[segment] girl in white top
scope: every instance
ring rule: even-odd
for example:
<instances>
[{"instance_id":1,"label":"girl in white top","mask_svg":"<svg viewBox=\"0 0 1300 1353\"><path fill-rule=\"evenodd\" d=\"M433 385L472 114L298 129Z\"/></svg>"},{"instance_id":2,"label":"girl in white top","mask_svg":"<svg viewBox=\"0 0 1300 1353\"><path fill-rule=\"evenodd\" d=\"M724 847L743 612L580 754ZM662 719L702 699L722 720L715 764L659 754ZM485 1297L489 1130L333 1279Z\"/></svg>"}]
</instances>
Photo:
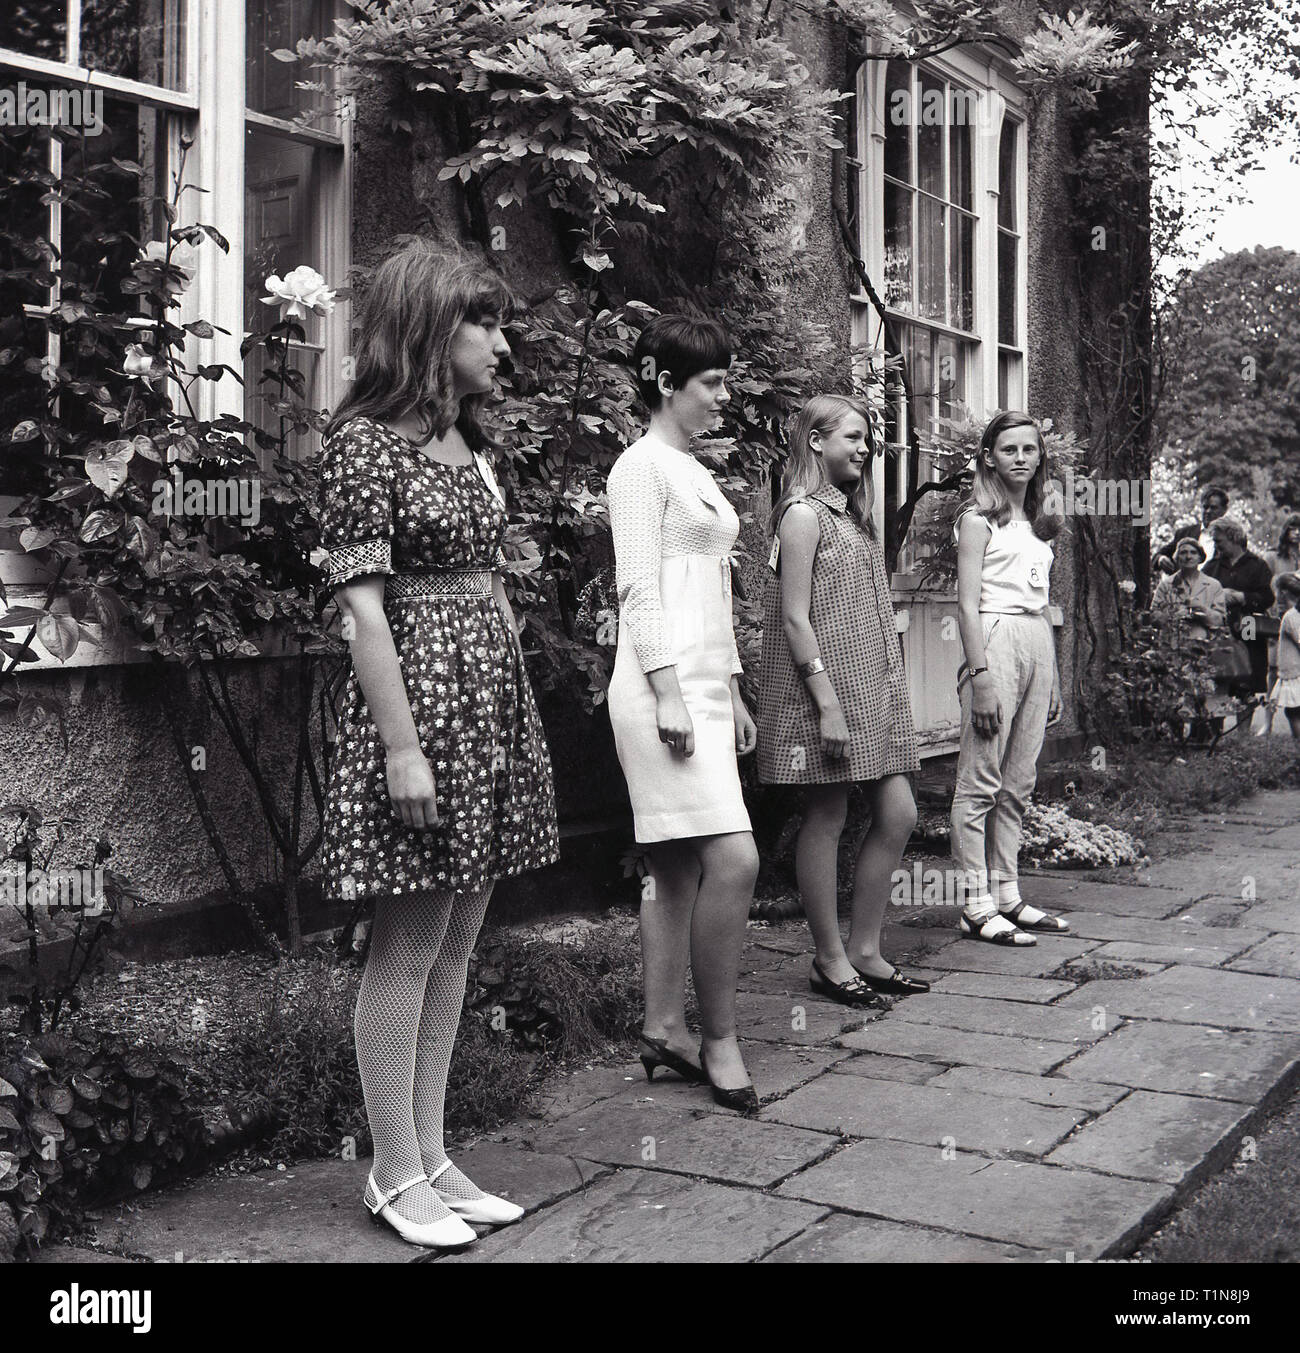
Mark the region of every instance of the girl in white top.
<instances>
[{"instance_id":1,"label":"girl in white top","mask_svg":"<svg viewBox=\"0 0 1300 1353\"><path fill-rule=\"evenodd\" d=\"M756 726L739 693L739 663L733 628L729 555L739 534L738 516L691 450L693 435L718 426L729 396L724 380L733 355L726 332L711 320L672 315L655 318L642 331L633 358L638 388L650 410L650 430L618 458L607 485L620 611L618 648L607 700L618 754L628 785L638 841L648 844L649 873L640 911L646 1005L641 1056L648 1078L662 1064L689 1080L710 1081L717 1102L750 1113L759 1108L737 1042L735 1002L739 963L759 860L740 786L737 758L756 747ZM685 985L688 954L700 1009L702 1030L698 1063L685 1020Z\"/></svg>"},{"instance_id":2,"label":"girl in white top","mask_svg":"<svg viewBox=\"0 0 1300 1353\"><path fill-rule=\"evenodd\" d=\"M958 674L962 735L951 816L951 849L960 872L965 905L959 925L963 935L1003 945L1034 945L1032 931L1065 932L1069 925L1022 901L1017 883L1021 821L1036 780L1036 765L1048 723L1060 715L1060 690L1047 600L1053 549L1048 542L1060 531L1060 518L1047 509L1047 462L1041 431L1027 414L1003 411L989 422L978 449L971 493L959 507L954 530L958 546L958 622L965 657Z\"/></svg>"}]
</instances>

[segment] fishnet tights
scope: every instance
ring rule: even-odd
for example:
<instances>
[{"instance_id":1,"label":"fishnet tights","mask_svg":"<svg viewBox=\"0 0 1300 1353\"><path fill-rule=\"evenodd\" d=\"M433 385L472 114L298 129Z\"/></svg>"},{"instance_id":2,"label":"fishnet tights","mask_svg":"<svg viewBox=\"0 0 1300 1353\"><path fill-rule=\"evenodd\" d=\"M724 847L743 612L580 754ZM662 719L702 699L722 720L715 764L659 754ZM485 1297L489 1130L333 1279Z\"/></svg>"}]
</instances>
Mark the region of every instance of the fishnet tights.
<instances>
[{"instance_id":1,"label":"fishnet tights","mask_svg":"<svg viewBox=\"0 0 1300 1353\"><path fill-rule=\"evenodd\" d=\"M468 960L484 920L491 885L477 892L387 898L377 902L367 961L356 1006L354 1033L366 1108L375 1150L374 1179L383 1192L422 1174L430 1174L446 1160L443 1144L443 1122L447 1075L464 997ZM452 1165L432 1185L422 1182L402 1194L391 1206L402 1216L417 1223L434 1222L450 1215L433 1188L461 1199L479 1199L481 1192Z\"/></svg>"}]
</instances>

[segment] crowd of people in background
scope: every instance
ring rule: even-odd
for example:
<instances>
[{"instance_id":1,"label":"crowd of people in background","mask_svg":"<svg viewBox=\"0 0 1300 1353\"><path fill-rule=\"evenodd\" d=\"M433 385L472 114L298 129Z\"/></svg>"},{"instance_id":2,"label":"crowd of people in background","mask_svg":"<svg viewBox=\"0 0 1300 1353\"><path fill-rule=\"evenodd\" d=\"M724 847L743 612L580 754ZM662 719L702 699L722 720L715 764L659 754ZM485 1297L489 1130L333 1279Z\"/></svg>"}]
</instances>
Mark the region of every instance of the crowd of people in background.
<instances>
[{"instance_id":1,"label":"crowd of people in background","mask_svg":"<svg viewBox=\"0 0 1300 1353\"><path fill-rule=\"evenodd\" d=\"M1235 728L1268 732L1277 713L1284 716L1292 734L1300 737L1300 700L1292 683L1300 671L1296 637L1287 619L1300 592L1300 514L1285 518L1275 549L1264 556L1251 550L1246 528L1230 511L1231 497L1221 486L1209 486L1201 497L1202 518L1177 524L1171 541L1153 558L1152 573L1158 579L1152 597L1152 615L1173 631L1176 642L1186 638L1211 644L1218 692L1212 704L1214 728L1220 729L1233 706L1259 710L1254 721L1238 712Z\"/></svg>"}]
</instances>

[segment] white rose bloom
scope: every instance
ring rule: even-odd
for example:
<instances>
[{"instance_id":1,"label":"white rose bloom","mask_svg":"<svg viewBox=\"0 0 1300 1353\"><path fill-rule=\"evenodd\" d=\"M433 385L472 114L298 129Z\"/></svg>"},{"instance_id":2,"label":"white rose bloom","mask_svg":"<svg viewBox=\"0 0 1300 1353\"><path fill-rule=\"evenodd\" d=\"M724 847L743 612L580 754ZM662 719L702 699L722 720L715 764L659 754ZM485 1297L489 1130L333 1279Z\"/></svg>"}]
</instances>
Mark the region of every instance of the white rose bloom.
<instances>
[{"instance_id":1,"label":"white rose bloom","mask_svg":"<svg viewBox=\"0 0 1300 1353\"><path fill-rule=\"evenodd\" d=\"M130 344L125 350L123 368L125 374L132 377L150 378L154 363L154 357L138 344Z\"/></svg>"},{"instance_id":2,"label":"white rose bloom","mask_svg":"<svg viewBox=\"0 0 1300 1353\"><path fill-rule=\"evenodd\" d=\"M197 270L194 250L190 245L183 243L173 245L170 266L183 274L184 282L169 281L168 286L173 293L179 293L192 281ZM167 263L167 244L163 241L154 240L147 243L137 262L163 264Z\"/></svg>"},{"instance_id":3,"label":"white rose bloom","mask_svg":"<svg viewBox=\"0 0 1300 1353\"><path fill-rule=\"evenodd\" d=\"M266 279L265 285L269 294L262 298L262 303L282 306L282 318L305 319L308 310L318 315L328 315L335 306L335 292L327 287L322 276L309 266L301 265L282 277L272 275Z\"/></svg>"}]
</instances>

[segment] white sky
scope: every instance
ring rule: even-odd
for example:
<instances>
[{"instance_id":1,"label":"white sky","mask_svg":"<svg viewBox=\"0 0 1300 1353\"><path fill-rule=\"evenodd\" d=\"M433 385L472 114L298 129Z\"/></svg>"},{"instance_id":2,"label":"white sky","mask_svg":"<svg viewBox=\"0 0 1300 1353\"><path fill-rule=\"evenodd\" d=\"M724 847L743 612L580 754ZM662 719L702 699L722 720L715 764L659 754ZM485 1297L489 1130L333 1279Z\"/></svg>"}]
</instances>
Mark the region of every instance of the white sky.
<instances>
[{"instance_id":1,"label":"white sky","mask_svg":"<svg viewBox=\"0 0 1300 1353\"><path fill-rule=\"evenodd\" d=\"M1290 159L1296 147L1290 141L1262 148L1259 153L1263 165L1237 185L1246 200L1222 205L1205 238L1194 240L1190 258L1195 267L1224 254L1260 246L1283 247L1300 252L1300 165ZM1196 169L1194 151L1177 172L1189 197L1209 201L1222 197L1220 186ZM1200 136L1216 147L1227 143L1227 138L1235 133L1226 115L1201 124ZM1293 87L1293 97L1300 101L1300 84ZM1260 78L1243 71L1243 79Z\"/></svg>"}]
</instances>

